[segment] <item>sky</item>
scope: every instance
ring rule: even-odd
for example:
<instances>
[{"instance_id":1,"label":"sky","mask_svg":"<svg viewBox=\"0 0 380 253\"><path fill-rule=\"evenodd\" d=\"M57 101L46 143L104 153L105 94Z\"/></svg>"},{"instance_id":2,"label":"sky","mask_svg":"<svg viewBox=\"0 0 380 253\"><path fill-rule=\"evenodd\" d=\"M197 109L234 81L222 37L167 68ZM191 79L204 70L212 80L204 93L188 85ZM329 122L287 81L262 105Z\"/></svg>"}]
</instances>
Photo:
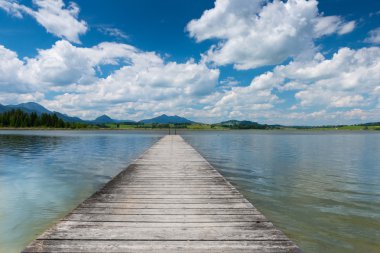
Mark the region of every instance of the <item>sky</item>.
<instances>
[{"instance_id":1,"label":"sky","mask_svg":"<svg viewBox=\"0 0 380 253\"><path fill-rule=\"evenodd\" d=\"M163 114L183 116L195 121L211 123L230 119L249 120L270 124L304 125L347 124L380 121L380 1L366 0L201 0L95 0L91 1L81 0L70 1L58 0L0 0L0 104L16 104L24 102L37 102L49 109L90 120L104 114L116 119L138 120Z\"/></svg>"}]
</instances>

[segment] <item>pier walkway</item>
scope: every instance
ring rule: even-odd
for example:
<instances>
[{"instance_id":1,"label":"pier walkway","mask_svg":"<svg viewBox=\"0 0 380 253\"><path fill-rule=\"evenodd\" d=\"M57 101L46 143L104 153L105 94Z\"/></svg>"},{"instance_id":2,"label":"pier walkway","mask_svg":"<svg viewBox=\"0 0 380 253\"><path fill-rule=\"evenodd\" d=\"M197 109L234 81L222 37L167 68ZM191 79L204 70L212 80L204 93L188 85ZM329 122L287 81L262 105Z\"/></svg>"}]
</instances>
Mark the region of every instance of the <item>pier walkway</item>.
<instances>
[{"instance_id":1,"label":"pier walkway","mask_svg":"<svg viewBox=\"0 0 380 253\"><path fill-rule=\"evenodd\" d=\"M81 204L64 218L33 241L23 252L134 252L143 253L206 252L210 253L233 252L299 252L298 247L276 228L195 150L178 135L168 135L158 141L138 159L96 193Z\"/></svg>"}]
</instances>

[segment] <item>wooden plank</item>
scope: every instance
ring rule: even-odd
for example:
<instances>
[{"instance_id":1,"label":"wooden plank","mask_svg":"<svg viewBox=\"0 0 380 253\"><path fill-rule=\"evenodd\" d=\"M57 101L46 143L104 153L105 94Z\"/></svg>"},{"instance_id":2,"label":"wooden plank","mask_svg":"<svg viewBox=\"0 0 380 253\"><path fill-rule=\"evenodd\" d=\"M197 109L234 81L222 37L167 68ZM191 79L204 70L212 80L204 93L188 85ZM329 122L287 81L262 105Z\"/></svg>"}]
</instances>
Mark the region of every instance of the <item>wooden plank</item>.
<instances>
[{"instance_id":1,"label":"wooden plank","mask_svg":"<svg viewBox=\"0 0 380 253\"><path fill-rule=\"evenodd\" d=\"M247 200L238 197L224 198L182 198L184 199L178 198L143 198L135 199L137 198L132 199L127 196L119 197L120 195L106 197L103 195L92 199L86 202L87 203L95 202L110 203L126 203L157 204L209 204L207 205L215 204L238 203L247 203Z\"/></svg>"},{"instance_id":2,"label":"wooden plank","mask_svg":"<svg viewBox=\"0 0 380 253\"><path fill-rule=\"evenodd\" d=\"M63 220L57 227L57 228L74 229L78 227L87 228L92 227L96 228L109 227L109 228L116 227L127 227L131 228L135 227L144 228L171 228L175 227L180 228L189 228L220 227L231 227L229 226L257 229L273 229L273 225L267 221L242 221L220 222L146 222L132 221L126 222L120 221L116 222L110 221L81 221Z\"/></svg>"},{"instance_id":3,"label":"wooden plank","mask_svg":"<svg viewBox=\"0 0 380 253\"><path fill-rule=\"evenodd\" d=\"M257 221L267 221L266 217L261 214L253 215L241 215L237 214L233 215L193 215L187 214L183 215L143 215L139 214L135 215L131 214L124 215L120 215L114 214L115 215L99 214L72 214L63 219L65 220L88 221L106 221L111 222L118 221L125 222L129 221L136 222L183 222L181 223L190 222L224 222Z\"/></svg>"},{"instance_id":4,"label":"wooden plank","mask_svg":"<svg viewBox=\"0 0 380 253\"><path fill-rule=\"evenodd\" d=\"M298 248L290 241L233 241L137 241L97 240L36 240L33 244L28 247L28 252L106 252L120 253L120 252L157 253L202 253L206 252L211 253L223 253L227 252L232 253L250 253L254 252L267 253L285 253L299 252Z\"/></svg>"},{"instance_id":5,"label":"wooden plank","mask_svg":"<svg viewBox=\"0 0 380 253\"><path fill-rule=\"evenodd\" d=\"M41 240L46 239L48 240L55 239L86 240L224 240L287 240L287 237L283 233L276 229L259 229L257 230L249 228L233 227L234 226L228 227L209 228L205 227L193 228L187 228L185 229L176 227L166 228L149 228L111 227L113 228L105 227L96 228L90 227L63 228L58 226L57 229L53 229L49 230L40 236Z\"/></svg>"},{"instance_id":6,"label":"wooden plank","mask_svg":"<svg viewBox=\"0 0 380 253\"><path fill-rule=\"evenodd\" d=\"M95 202L90 204L82 203L79 207L95 207L118 208L142 208L147 209L151 208L156 209L167 209L180 208L187 209L185 208L192 209L196 208L199 209L232 208L249 208L253 205L249 203L234 203L212 204L206 204L208 203L202 204L157 204L149 203L151 204L133 203L127 203L105 202Z\"/></svg>"},{"instance_id":7,"label":"wooden plank","mask_svg":"<svg viewBox=\"0 0 380 253\"><path fill-rule=\"evenodd\" d=\"M133 193L135 194L129 193L105 193L100 195L96 198L115 199L131 199L129 200L138 199L174 199L178 200L183 199L230 199L232 198L241 199L241 194L237 193L212 194L175 194L171 193L167 194L139 194Z\"/></svg>"},{"instance_id":8,"label":"wooden plank","mask_svg":"<svg viewBox=\"0 0 380 253\"><path fill-rule=\"evenodd\" d=\"M228 190L221 190L193 189L187 189L189 190L179 188L175 190L161 189L147 190L149 189L133 189L128 187L126 188L109 188L105 190L100 191L101 194L122 194L130 196L138 195L143 196L153 196L157 195L172 196L189 196L187 195L194 196L215 196L232 195L230 194L237 195L242 195L238 191Z\"/></svg>"},{"instance_id":9,"label":"wooden plank","mask_svg":"<svg viewBox=\"0 0 380 253\"><path fill-rule=\"evenodd\" d=\"M192 208L184 209L183 208L177 209L173 208L169 209L144 209L122 208L103 208L91 207L89 208L77 208L70 213L75 214L75 213L82 214L128 214L132 215L134 214L145 215L149 214L158 215L183 215L187 214L200 215L233 215L240 214L249 215L253 215L262 214L254 208L244 208L240 209L236 208L232 209L219 209L215 208L209 209L190 209Z\"/></svg>"},{"instance_id":10,"label":"wooden plank","mask_svg":"<svg viewBox=\"0 0 380 253\"><path fill-rule=\"evenodd\" d=\"M111 186L106 189L116 189L114 188L121 189L137 189L142 190L140 189L151 190L169 190L178 191L182 189L183 190L201 190L199 189L206 190L220 190L235 191L235 189L230 186L226 185L224 186L206 185L202 186L178 185L162 185L158 186L146 185L135 185L131 184L131 185L126 184L126 185Z\"/></svg>"},{"instance_id":11,"label":"wooden plank","mask_svg":"<svg viewBox=\"0 0 380 253\"><path fill-rule=\"evenodd\" d=\"M122 172L101 189L75 209L58 223L43 233L26 248L23 252L181 252L299 252L299 248L270 222L226 180L195 150L179 136L165 136Z\"/></svg>"}]
</instances>

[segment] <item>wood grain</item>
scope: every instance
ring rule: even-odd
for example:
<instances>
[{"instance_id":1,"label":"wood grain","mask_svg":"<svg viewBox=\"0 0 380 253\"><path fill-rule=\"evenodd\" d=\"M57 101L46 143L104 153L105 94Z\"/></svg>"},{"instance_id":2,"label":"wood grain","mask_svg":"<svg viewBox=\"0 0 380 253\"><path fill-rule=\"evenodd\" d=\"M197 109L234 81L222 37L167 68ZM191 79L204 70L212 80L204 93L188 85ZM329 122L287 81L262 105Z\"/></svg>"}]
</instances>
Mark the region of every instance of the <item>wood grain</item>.
<instances>
[{"instance_id":1,"label":"wood grain","mask_svg":"<svg viewBox=\"0 0 380 253\"><path fill-rule=\"evenodd\" d=\"M300 252L299 248L292 242L264 216L194 149L179 136L170 135L162 138L139 158L92 196L86 200L64 218L33 241L23 252L159 252L185 252L189 253L202 252Z\"/></svg>"}]
</instances>

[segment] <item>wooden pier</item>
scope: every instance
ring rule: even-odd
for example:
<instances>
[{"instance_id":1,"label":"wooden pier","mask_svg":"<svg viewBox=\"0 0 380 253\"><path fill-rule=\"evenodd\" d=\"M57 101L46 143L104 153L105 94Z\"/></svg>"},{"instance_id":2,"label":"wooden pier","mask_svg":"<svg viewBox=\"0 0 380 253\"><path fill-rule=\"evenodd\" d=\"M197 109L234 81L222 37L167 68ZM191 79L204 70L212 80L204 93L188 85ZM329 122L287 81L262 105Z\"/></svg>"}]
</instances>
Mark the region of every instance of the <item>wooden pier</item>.
<instances>
[{"instance_id":1,"label":"wooden pier","mask_svg":"<svg viewBox=\"0 0 380 253\"><path fill-rule=\"evenodd\" d=\"M169 135L162 138L139 158L96 193L81 204L64 218L33 241L23 252L134 252L143 253L206 252L210 253L233 252L300 252L299 248L275 227L194 149L178 135Z\"/></svg>"}]
</instances>

